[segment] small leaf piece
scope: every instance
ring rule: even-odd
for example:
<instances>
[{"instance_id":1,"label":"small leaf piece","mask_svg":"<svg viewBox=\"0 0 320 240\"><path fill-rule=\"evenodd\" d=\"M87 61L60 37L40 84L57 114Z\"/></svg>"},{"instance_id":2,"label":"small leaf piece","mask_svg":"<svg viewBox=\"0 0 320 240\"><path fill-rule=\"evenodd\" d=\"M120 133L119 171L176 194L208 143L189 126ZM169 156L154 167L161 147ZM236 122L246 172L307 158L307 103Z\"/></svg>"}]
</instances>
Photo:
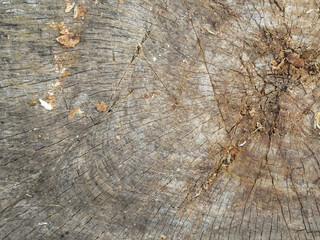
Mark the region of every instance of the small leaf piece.
<instances>
[{"instance_id":1,"label":"small leaf piece","mask_svg":"<svg viewBox=\"0 0 320 240\"><path fill-rule=\"evenodd\" d=\"M285 58L289 61L287 62L291 63L293 65L298 68L304 67L304 60L300 58L300 56L299 55L295 53L292 53L290 54Z\"/></svg>"},{"instance_id":2,"label":"small leaf piece","mask_svg":"<svg viewBox=\"0 0 320 240\"><path fill-rule=\"evenodd\" d=\"M76 47L74 46L80 42L80 36L76 34L72 33L68 34L65 34L57 38L57 41L61 44L67 47Z\"/></svg>"},{"instance_id":3,"label":"small leaf piece","mask_svg":"<svg viewBox=\"0 0 320 240\"><path fill-rule=\"evenodd\" d=\"M102 101L100 104L98 102L94 103L94 105L99 112L104 112L108 109L107 108L106 104Z\"/></svg>"}]
</instances>

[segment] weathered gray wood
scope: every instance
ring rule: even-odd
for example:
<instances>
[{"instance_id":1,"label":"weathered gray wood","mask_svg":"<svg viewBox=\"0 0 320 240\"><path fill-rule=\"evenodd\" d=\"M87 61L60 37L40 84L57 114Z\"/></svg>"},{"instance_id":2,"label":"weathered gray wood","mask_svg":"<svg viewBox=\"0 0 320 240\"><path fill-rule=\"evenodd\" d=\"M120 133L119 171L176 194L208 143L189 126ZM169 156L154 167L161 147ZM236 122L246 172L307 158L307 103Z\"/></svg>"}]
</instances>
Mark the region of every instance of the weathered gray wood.
<instances>
[{"instance_id":1,"label":"weathered gray wood","mask_svg":"<svg viewBox=\"0 0 320 240\"><path fill-rule=\"evenodd\" d=\"M320 129L314 126L315 114L320 111L319 90L319 2L303 0L238 1L180 0L123 0L76 1L76 6L89 6L86 18L74 19L72 11L65 13L66 2L61 0L0 0L0 104L1 108L0 131L1 160L0 177L0 237L4 239L235 239L320 239L319 182ZM61 35L58 26L63 20L69 31L80 37L80 42L73 47L65 47L55 40ZM55 95L57 103L53 110L46 110L38 101L48 99L48 91ZM294 53L304 62L303 68L287 57ZM107 104L106 112L98 112L94 105L103 101ZM68 117L75 105L79 108L73 116Z\"/></svg>"}]
</instances>

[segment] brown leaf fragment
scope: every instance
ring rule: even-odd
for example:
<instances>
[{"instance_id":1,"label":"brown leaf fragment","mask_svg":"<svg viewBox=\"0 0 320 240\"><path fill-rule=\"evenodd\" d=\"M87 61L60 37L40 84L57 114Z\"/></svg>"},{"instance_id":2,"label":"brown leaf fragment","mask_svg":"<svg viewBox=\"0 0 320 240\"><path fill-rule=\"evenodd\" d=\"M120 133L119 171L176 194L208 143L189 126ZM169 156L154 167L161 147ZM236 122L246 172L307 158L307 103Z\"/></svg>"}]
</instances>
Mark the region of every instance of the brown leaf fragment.
<instances>
[{"instance_id":1,"label":"brown leaf fragment","mask_svg":"<svg viewBox=\"0 0 320 240\"><path fill-rule=\"evenodd\" d=\"M36 105L37 102L35 100L31 100L27 102L31 105Z\"/></svg>"},{"instance_id":2,"label":"brown leaf fragment","mask_svg":"<svg viewBox=\"0 0 320 240\"><path fill-rule=\"evenodd\" d=\"M69 115L68 116L68 120L71 120L74 116L78 110L79 109L78 106L75 106L71 111Z\"/></svg>"},{"instance_id":3,"label":"brown leaf fragment","mask_svg":"<svg viewBox=\"0 0 320 240\"><path fill-rule=\"evenodd\" d=\"M304 67L304 60L299 57L301 56L297 55L299 54L294 53L290 54L286 57L287 61L293 65L298 68Z\"/></svg>"},{"instance_id":4,"label":"brown leaf fragment","mask_svg":"<svg viewBox=\"0 0 320 240\"><path fill-rule=\"evenodd\" d=\"M86 15L89 9L87 6L76 6L74 9L74 18L79 19L80 19L84 20L86 17Z\"/></svg>"},{"instance_id":5,"label":"brown leaf fragment","mask_svg":"<svg viewBox=\"0 0 320 240\"><path fill-rule=\"evenodd\" d=\"M238 150L237 148L233 147L233 148L229 150L229 153L232 155L230 156L235 156L237 154Z\"/></svg>"},{"instance_id":6,"label":"brown leaf fragment","mask_svg":"<svg viewBox=\"0 0 320 240\"><path fill-rule=\"evenodd\" d=\"M57 38L57 41L61 44L67 47L76 47L74 46L80 42L80 36L77 34L71 33L69 34L65 34Z\"/></svg>"},{"instance_id":7,"label":"brown leaf fragment","mask_svg":"<svg viewBox=\"0 0 320 240\"><path fill-rule=\"evenodd\" d=\"M106 104L102 101L100 104L98 102L94 103L94 105L99 112L104 112L108 109L107 108Z\"/></svg>"}]
</instances>

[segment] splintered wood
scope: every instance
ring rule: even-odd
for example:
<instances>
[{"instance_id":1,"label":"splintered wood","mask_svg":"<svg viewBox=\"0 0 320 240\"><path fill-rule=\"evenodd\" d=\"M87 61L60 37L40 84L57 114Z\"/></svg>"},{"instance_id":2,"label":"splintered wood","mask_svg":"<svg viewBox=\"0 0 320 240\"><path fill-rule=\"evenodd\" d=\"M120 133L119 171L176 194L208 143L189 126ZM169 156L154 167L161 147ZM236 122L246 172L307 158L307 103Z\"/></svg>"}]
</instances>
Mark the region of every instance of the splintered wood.
<instances>
[{"instance_id":1,"label":"splintered wood","mask_svg":"<svg viewBox=\"0 0 320 240\"><path fill-rule=\"evenodd\" d=\"M70 12L75 5L75 2L71 3L70 4L70 0L66 0L65 3L66 1L65 12L66 13Z\"/></svg>"},{"instance_id":2,"label":"splintered wood","mask_svg":"<svg viewBox=\"0 0 320 240\"><path fill-rule=\"evenodd\" d=\"M68 116L68 120L71 120L74 116L78 110L80 108L77 106L75 106L71 111L69 115Z\"/></svg>"},{"instance_id":3,"label":"splintered wood","mask_svg":"<svg viewBox=\"0 0 320 240\"><path fill-rule=\"evenodd\" d=\"M102 101L100 104L98 102L94 103L94 105L99 112L105 112L107 110L107 106L106 106L105 102Z\"/></svg>"},{"instance_id":4,"label":"splintered wood","mask_svg":"<svg viewBox=\"0 0 320 240\"><path fill-rule=\"evenodd\" d=\"M318 112L315 114L314 127L315 128L316 128L320 129L320 112Z\"/></svg>"}]
</instances>

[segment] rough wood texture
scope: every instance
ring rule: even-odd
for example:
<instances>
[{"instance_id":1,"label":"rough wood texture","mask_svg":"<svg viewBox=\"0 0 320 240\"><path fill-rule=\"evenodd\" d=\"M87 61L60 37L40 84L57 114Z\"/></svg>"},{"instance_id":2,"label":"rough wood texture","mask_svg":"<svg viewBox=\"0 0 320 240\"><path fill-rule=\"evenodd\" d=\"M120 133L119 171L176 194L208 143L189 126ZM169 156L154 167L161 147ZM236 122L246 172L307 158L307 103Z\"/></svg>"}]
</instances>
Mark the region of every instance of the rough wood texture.
<instances>
[{"instance_id":1,"label":"rough wood texture","mask_svg":"<svg viewBox=\"0 0 320 240\"><path fill-rule=\"evenodd\" d=\"M319 5L317 1L301 0L243 0L239 1L223 0L117 0L78 1L72 9L73 1L29 0L0 0L0 104L1 108L0 139L1 153L0 184L0 238L7 239L210 239L320 239L320 212L319 129L317 125L317 114L320 110L319 70ZM47 102L51 111L40 105L39 98Z\"/></svg>"}]
</instances>

